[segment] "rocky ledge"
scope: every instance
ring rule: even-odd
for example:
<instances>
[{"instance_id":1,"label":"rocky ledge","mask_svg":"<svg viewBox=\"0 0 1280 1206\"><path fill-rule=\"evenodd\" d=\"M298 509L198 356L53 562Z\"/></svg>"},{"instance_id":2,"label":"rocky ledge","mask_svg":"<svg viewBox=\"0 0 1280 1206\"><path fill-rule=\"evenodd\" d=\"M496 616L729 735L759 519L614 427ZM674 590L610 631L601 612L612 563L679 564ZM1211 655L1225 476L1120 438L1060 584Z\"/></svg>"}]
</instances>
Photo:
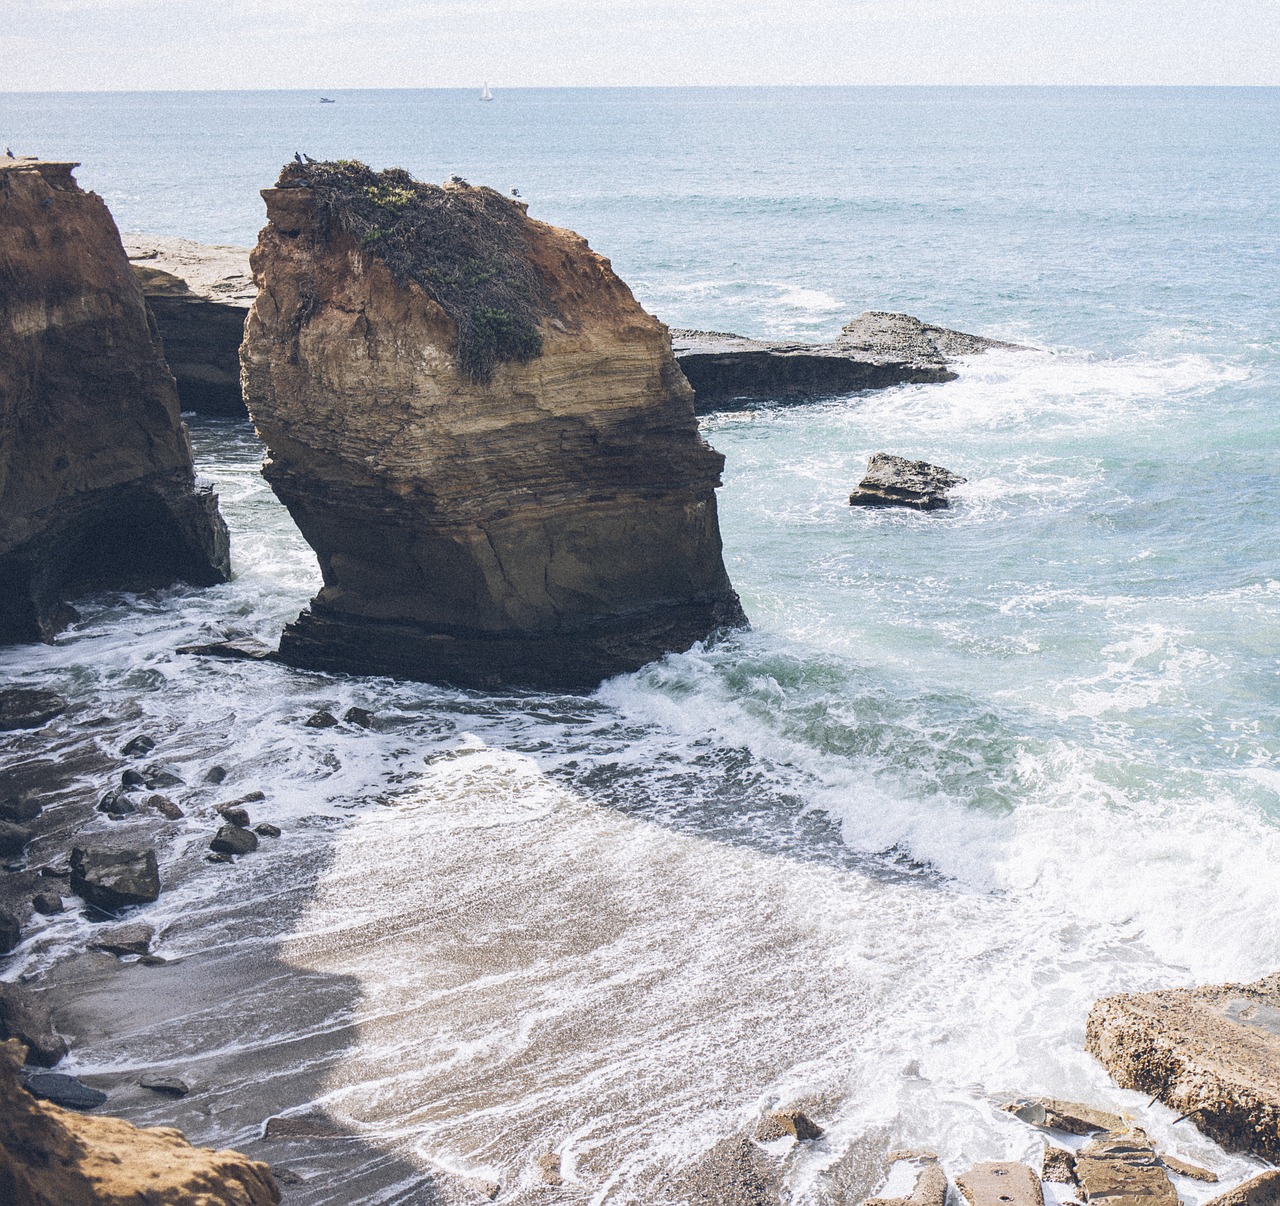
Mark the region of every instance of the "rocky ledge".
<instances>
[{"instance_id":1,"label":"rocky ledge","mask_svg":"<svg viewBox=\"0 0 1280 1206\"><path fill-rule=\"evenodd\" d=\"M947 382L958 376L949 365L955 359L994 349L1025 350L1021 345L970 335L925 323L907 314L867 311L845 326L835 341L825 344L755 340L733 334L677 329L672 332L674 352L679 365L696 392L698 412L727 409L732 402L763 398L790 399L837 395L904 384Z\"/></svg>"},{"instance_id":2,"label":"rocky ledge","mask_svg":"<svg viewBox=\"0 0 1280 1206\"><path fill-rule=\"evenodd\" d=\"M125 234L123 244L163 340L165 358L175 378L181 409L244 418L246 412L241 392L239 354L247 314L256 293L249 266L249 249L234 246L206 245L171 237Z\"/></svg>"},{"instance_id":3,"label":"rocky ledge","mask_svg":"<svg viewBox=\"0 0 1280 1206\"><path fill-rule=\"evenodd\" d=\"M64 602L78 594L105 588L143 589L182 580L202 586L224 581L229 574L228 536L212 492L196 484L189 442L179 414L174 383L111 215L99 196L82 191L71 176L76 164L0 158L0 469L0 642L50 639L73 615Z\"/></svg>"},{"instance_id":4,"label":"rocky ledge","mask_svg":"<svg viewBox=\"0 0 1280 1206\"><path fill-rule=\"evenodd\" d=\"M170 1206L276 1206L281 1196L268 1166L237 1153L194 1147L174 1128L139 1128L119 1118L82 1115L35 1098L22 1087L19 1076L24 1048L12 1039L0 1045L0 1200L22 1206L121 1206L155 1202Z\"/></svg>"},{"instance_id":5,"label":"rocky ledge","mask_svg":"<svg viewBox=\"0 0 1280 1206\"><path fill-rule=\"evenodd\" d=\"M1122 1087L1153 1094L1228 1149L1247 1151L1270 1161L1280 1160L1280 973L1246 985L1229 985L1117 995L1099 1000L1088 1015L1086 1046Z\"/></svg>"},{"instance_id":6,"label":"rocky ledge","mask_svg":"<svg viewBox=\"0 0 1280 1206\"><path fill-rule=\"evenodd\" d=\"M358 673L378 673L465 685L585 689L746 620L723 566L715 493L724 459L699 437L690 387L674 361L668 329L638 306L629 289L579 235L529 219L523 204L457 180L438 187L348 162L289 166L265 197L269 217L251 261L260 292L250 313L242 355L246 402L269 451L263 471L319 558L325 587L282 638L279 656L295 665Z\"/></svg>"}]
</instances>

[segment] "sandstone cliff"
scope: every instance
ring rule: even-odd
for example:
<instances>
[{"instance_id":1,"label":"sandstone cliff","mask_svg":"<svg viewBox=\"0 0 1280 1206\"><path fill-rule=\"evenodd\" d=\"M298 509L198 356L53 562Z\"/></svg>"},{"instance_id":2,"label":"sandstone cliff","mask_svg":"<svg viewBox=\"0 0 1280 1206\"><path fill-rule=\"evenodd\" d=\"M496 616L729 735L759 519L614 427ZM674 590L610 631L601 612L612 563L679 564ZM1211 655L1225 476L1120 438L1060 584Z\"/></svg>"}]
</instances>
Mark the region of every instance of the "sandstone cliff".
<instances>
[{"instance_id":1,"label":"sandstone cliff","mask_svg":"<svg viewBox=\"0 0 1280 1206\"><path fill-rule=\"evenodd\" d=\"M104 587L141 588L182 580L201 585L224 581L229 573L228 540L214 494L196 487L189 441L179 418L174 383L109 211L99 197L80 189L70 174L75 164L0 159L0 642L48 639L66 619L65 599Z\"/></svg>"},{"instance_id":2,"label":"sandstone cliff","mask_svg":"<svg viewBox=\"0 0 1280 1206\"><path fill-rule=\"evenodd\" d=\"M258 291L241 353L246 403L270 452L263 471L319 556L325 587L281 641L281 657L298 665L487 686L512 683L577 690L745 620L723 566L714 492L724 460L698 436L690 387L673 360L667 328L643 311L607 263L576 234L528 219L521 204L458 181L437 189L395 171L376 175L358 164L287 168L278 187L264 192L269 216L252 259Z\"/></svg>"},{"instance_id":3,"label":"sandstone cliff","mask_svg":"<svg viewBox=\"0 0 1280 1206\"><path fill-rule=\"evenodd\" d=\"M18 1206L131 1206L141 1203L162 1203L166 1206L275 1206L281 1198L268 1166L234 1152L191 1147L180 1131L172 1128L138 1128L119 1118L84 1115L35 1099L20 1086L19 1071L23 1061L23 1047L12 1039L0 1045L0 1201Z\"/></svg>"}]
</instances>

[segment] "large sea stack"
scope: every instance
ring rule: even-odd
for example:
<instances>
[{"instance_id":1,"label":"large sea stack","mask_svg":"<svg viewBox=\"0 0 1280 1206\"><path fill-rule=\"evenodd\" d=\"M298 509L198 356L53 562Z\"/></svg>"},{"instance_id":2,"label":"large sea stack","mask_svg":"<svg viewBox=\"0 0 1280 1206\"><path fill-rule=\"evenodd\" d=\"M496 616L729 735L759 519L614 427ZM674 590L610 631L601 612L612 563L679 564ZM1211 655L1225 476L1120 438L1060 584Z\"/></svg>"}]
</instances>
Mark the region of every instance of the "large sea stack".
<instances>
[{"instance_id":1,"label":"large sea stack","mask_svg":"<svg viewBox=\"0 0 1280 1206\"><path fill-rule=\"evenodd\" d=\"M70 616L64 601L92 589L162 587L180 579L200 586L224 581L229 575L228 537L213 493L196 485L190 444L179 414L175 384L114 222L102 199L79 188L71 174L76 164L0 158L0 642L49 639Z\"/></svg>"},{"instance_id":2,"label":"large sea stack","mask_svg":"<svg viewBox=\"0 0 1280 1206\"><path fill-rule=\"evenodd\" d=\"M673 359L668 329L639 306L626 286L579 235L529 219L523 204L456 180L441 187L346 162L289 166L265 196L269 219L251 259L259 293L247 323L242 362L246 403L269 452L263 471L319 557L325 587L282 638L280 656L296 665L488 687L586 688L745 620L723 565L715 496L724 459L699 438L691 389Z\"/></svg>"}]
</instances>

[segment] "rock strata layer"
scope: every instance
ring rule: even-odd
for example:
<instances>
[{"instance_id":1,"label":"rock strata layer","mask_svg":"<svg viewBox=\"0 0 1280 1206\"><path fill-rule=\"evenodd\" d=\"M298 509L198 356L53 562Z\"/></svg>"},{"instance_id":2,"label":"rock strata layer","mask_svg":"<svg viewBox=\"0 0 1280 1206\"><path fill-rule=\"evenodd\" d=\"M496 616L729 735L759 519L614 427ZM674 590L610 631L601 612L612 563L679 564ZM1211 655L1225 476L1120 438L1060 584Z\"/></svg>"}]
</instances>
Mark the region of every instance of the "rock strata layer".
<instances>
[{"instance_id":1,"label":"rock strata layer","mask_svg":"<svg viewBox=\"0 0 1280 1206\"><path fill-rule=\"evenodd\" d=\"M0 1201L27 1206L131 1206L141 1203L162 1203L166 1206L275 1206L281 1197L268 1167L236 1152L194 1148L177 1129L169 1128L140 1129L121 1119L79 1115L32 1096L21 1087L18 1074L22 1059L21 1045L12 1041L0 1045Z\"/></svg>"},{"instance_id":2,"label":"rock strata layer","mask_svg":"<svg viewBox=\"0 0 1280 1206\"><path fill-rule=\"evenodd\" d=\"M521 204L463 183L423 186L400 171L357 176L355 196L318 188L343 166L319 165L284 172L280 187L264 191L269 219L251 259L260 292L250 313L242 355L246 402L270 453L263 471L319 557L325 587L281 639L280 657L299 666L484 686L584 689L745 620L723 565L715 499L723 459L698 437L692 392L673 359L667 328L642 310L610 265L574 233L530 220ZM486 303L458 303L470 287L518 276L533 318ZM445 234L390 252L409 220L435 223Z\"/></svg>"},{"instance_id":3,"label":"rock strata layer","mask_svg":"<svg viewBox=\"0 0 1280 1206\"><path fill-rule=\"evenodd\" d=\"M1280 973L1253 983L1119 995L1100 1000L1091 1009L1086 1028L1086 1046L1122 1087L1153 1094L1228 1149L1249 1151L1270 1161L1280 1160Z\"/></svg>"},{"instance_id":4,"label":"rock strata layer","mask_svg":"<svg viewBox=\"0 0 1280 1206\"><path fill-rule=\"evenodd\" d=\"M767 398L777 400L838 395L905 384L927 384L954 380L958 374L948 365L956 358L994 349L1022 350L1022 346L948 330L904 314L868 311L846 325L835 341L825 344L756 340L733 334L680 329L672 332L676 360L697 393L698 412L723 409L734 400Z\"/></svg>"},{"instance_id":5,"label":"rock strata layer","mask_svg":"<svg viewBox=\"0 0 1280 1206\"><path fill-rule=\"evenodd\" d=\"M228 534L211 491L197 487L188 437L180 420L174 383L111 215L99 196L81 191L71 175L76 164L0 159L0 642L47 640L73 616L64 601L95 589L161 587L180 580L203 586L223 581L229 575Z\"/></svg>"},{"instance_id":6,"label":"rock strata layer","mask_svg":"<svg viewBox=\"0 0 1280 1206\"><path fill-rule=\"evenodd\" d=\"M249 266L249 250L241 247L199 244L178 238L124 234L124 247L161 335L166 360L175 378L182 410L241 417L246 413L241 391L239 355L247 315L255 293Z\"/></svg>"}]
</instances>

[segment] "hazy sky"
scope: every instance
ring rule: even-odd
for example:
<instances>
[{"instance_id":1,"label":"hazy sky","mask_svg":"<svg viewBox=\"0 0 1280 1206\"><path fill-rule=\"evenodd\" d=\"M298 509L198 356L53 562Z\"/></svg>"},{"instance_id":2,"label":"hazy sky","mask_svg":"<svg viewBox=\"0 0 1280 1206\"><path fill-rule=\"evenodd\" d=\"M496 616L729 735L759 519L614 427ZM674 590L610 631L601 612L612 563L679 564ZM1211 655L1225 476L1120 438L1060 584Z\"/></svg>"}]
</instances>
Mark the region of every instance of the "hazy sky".
<instances>
[{"instance_id":1,"label":"hazy sky","mask_svg":"<svg viewBox=\"0 0 1280 1206\"><path fill-rule=\"evenodd\" d=\"M495 87L523 85L818 83L1043 83L1280 84L1280 0L685 0L216 0L0 0L0 90L472 86L487 78Z\"/></svg>"}]
</instances>

